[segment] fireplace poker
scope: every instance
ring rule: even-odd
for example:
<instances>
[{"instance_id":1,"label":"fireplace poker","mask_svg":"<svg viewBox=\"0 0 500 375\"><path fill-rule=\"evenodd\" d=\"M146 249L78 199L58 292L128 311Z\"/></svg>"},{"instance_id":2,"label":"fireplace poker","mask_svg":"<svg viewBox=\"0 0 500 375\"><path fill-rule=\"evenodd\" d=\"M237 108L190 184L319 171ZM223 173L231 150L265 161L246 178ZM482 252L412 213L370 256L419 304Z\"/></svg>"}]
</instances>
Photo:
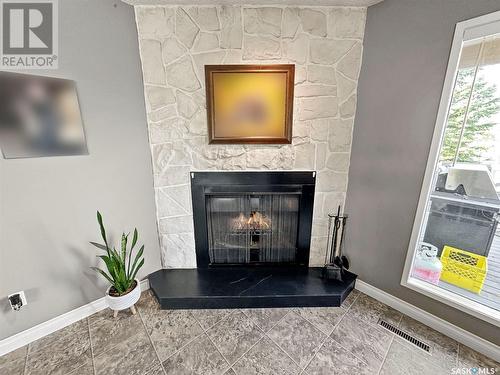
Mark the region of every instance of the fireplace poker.
<instances>
[{"instance_id":1,"label":"fireplace poker","mask_svg":"<svg viewBox=\"0 0 500 375\"><path fill-rule=\"evenodd\" d=\"M341 266L347 270L349 269L350 265L348 259L344 254L343 256L343 246L345 235L347 216L343 215L342 220L341 230L341 234L339 248L339 254L340 258Z\"/></svg>"},{"instance_id":2,"label":"fireplace poker","mask_svg":"<svg viewBox=\"0 0 500 375\"><path fill-rule=\"evenodd\" d=\"M335 216L334 233L333 231L334 241L334 247L332 252L333 262L336 265L341 268L342 268L342 264L340 256L338 253L340 246L338 248L339 236L339 230L341 225L340 210L340 204L338 207L337 215Z\"/></svg>"}]
</instances>

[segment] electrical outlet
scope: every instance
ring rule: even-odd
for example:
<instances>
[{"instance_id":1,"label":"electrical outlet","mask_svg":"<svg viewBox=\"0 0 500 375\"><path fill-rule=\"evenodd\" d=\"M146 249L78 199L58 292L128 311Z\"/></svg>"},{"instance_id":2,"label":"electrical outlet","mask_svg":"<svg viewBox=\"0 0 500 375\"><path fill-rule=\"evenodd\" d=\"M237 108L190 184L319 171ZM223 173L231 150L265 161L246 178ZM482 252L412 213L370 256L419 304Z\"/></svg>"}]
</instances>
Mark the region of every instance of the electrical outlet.
<instances>
[{"instance_id":1,"label":"electrical outlet","mask_svg":"<svg viewBox=\"0 0 500 375\"><path fill-rule=\"evenodd\" d=\"M12 309L16 311L19 311L23 306L27 305L27 300L24 291L21 291L8 295L8 298Z\"/></svg>"}]
</instances>

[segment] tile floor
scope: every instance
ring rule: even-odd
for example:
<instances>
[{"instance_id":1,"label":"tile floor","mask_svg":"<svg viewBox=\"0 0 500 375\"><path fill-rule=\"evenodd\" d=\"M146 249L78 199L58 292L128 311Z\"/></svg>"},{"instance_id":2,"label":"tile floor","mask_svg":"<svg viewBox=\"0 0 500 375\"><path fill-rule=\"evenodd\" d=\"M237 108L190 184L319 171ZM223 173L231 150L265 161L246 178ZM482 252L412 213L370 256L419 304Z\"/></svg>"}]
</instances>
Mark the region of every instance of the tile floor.
<instances>
[{"instance_id":1,"label":"tile floor","mask_svg":"<svg viewBox=\"0 0 500 375\"><path fill-rule=\"evenodd\" d=\"M194 374L199 375L222 374L230 375L241 374L391 374L451 374L453 368L494 367L499 371L499 364L379 302L354 290L342 307L333 308L261 309L226 310L160 310L149 292L145 292L138 304L138 314L134 316L127 312L121 312L115 320L110 311L105 310L0 358L0 374L16 375L20 374L107 375L117 374L136 375ZM431 345L430 355L397 337L376 324L381 317Z\"/></svg>"}]
</instances>

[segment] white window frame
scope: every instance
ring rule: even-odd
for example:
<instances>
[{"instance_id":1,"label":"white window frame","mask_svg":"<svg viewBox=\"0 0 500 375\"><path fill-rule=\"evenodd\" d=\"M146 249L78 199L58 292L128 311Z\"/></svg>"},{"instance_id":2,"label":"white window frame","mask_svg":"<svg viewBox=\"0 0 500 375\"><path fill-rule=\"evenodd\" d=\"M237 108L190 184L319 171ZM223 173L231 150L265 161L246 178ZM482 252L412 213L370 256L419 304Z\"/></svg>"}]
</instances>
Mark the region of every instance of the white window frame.
<instances>
[{"instance_id":1,"label":"white window frame","mask_svg":"<svg viewBox=\"0 0 500 375\"><path fill-rule=\"evenodd\" d=\"M462 47L465 42L500 32L500 11L457 23L455 30L438 112L421 191L406 259L401 282L403 286L416 291L488 322L500 328L500 312L494 309L435 285L411 277L411 271L419 239L425 224L425 210L434 183L433 179L437 166L440 151L442 143L459 63Z\"/></svg>"}]
</instances>

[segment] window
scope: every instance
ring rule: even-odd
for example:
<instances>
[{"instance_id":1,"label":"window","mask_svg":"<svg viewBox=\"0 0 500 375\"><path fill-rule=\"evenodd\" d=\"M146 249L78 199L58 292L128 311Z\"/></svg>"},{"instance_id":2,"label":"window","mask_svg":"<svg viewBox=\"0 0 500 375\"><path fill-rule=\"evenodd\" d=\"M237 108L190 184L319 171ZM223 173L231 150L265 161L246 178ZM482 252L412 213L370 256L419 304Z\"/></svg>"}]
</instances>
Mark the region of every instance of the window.
<instances>
[{"instance_id":1,"label":"window","mask_svg":"<svg viewBox=\"0 0 500 375\"><path fill-rule=\"evenodd\" d=\"M495 324L500 326L500 219L500 11L457 24L432 144L402 281L404 285Z\"/></svg>"}]
</instances>

